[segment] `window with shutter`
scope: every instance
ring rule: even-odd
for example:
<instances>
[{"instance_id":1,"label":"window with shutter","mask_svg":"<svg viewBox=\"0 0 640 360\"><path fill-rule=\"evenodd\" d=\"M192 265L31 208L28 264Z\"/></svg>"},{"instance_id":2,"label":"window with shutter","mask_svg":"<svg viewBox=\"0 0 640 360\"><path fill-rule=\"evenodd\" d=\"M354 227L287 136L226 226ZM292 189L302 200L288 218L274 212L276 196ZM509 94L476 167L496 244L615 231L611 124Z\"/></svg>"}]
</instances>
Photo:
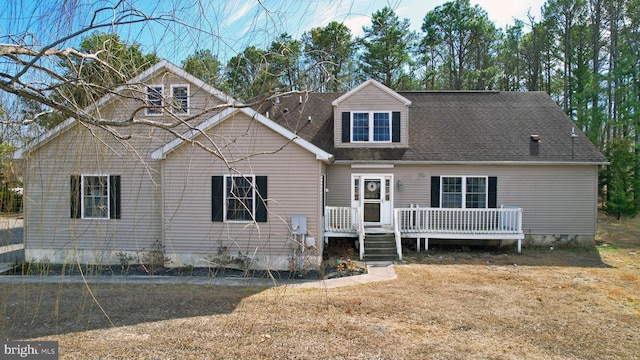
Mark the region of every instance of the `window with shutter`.
<instances>
[{"instance_id":1,"label":"window with shutter","mask_svg":"<svg viewBox=\"0 0 640 360\"><path fill-rule=\"evenodd\" d=\"M495 208L497 204L497 190L497 177L458 176L434 176L431 180L431 207L456 208Z\"/></svg>"},{"instance_id":2,"label":"window with shutter","mask_svg":"<svg viewBox=\"0 0 640 360\"><path fill-rule=\"evenodd\" d=\"M343 142L348 142L361 143L365 142L372 143L387 143L392 142L392 137L399 136L399 133L394 135L392 115L392 112L352 112L346 114L350 114L350 124L345 133L345 112L343 115ZM345 134L350 134L350 137L345 138ZM349 141L344 141L345 139Z\"/></svg>"},{"instance_id":3,"label":"window with shutter","mask_svg":"<svg viewBox=\"0 0 640 360\"><path fill-rule=\"evenodd\" d=\"M112 175L72 175L70 179L70 190L71 194L70 215L71 218L94 219L119 219L121 215L120 176Z\"/></svg>"},{"instance_id":4,"label":"window with shutter","mask_svg":"<svg viewBox=\"0 0 640 360\"><path fill-rule=\"evenodd\" d=\"M268 217L267 204L267 176L242 175L228 175L224 176L212 176L212 222L247 222L251 221L266 222Z\"/></svg>"}]
</instances>

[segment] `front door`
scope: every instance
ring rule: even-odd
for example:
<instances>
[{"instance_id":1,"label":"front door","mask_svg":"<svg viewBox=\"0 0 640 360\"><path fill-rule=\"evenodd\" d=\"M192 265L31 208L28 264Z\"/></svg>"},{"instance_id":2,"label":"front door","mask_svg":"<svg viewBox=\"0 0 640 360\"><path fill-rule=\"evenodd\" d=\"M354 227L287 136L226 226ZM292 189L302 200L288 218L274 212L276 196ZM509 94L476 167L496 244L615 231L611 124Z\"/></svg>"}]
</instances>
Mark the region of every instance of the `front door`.
<instances>
[{"instance_id":1,"label":"front door","mask_svg":"<svg viewBox=\"0 0 640 360\"><path fill-rule=\"evenodd\" d=\"M365 225L375 225L379 226L392 224L392 214L393 208L392 203L392 175L365 175L352 175L352 196L353 202L352 206L361 208Z\"/></svg>"}]
</instances>

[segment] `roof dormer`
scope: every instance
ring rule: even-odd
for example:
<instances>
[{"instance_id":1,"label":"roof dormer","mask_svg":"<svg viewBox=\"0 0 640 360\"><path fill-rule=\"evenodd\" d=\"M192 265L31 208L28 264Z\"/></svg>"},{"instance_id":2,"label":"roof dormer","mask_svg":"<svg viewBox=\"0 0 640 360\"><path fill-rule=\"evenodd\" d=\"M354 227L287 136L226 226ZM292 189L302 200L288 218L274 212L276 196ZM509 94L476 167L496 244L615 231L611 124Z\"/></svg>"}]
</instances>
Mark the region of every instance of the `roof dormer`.
<instances>
[{"instance_id":1,"label":"roof dormer","mask_svg":"<svg viewBox=\"0 0 640 360\"><path fill-rule=\"evenodd\" d=\"M370 79L331 102L334 109L334 139L336 147L404 148L408 146L408 127L409 107L412 102L374 79Z\"/></svg>"}]
</instances>

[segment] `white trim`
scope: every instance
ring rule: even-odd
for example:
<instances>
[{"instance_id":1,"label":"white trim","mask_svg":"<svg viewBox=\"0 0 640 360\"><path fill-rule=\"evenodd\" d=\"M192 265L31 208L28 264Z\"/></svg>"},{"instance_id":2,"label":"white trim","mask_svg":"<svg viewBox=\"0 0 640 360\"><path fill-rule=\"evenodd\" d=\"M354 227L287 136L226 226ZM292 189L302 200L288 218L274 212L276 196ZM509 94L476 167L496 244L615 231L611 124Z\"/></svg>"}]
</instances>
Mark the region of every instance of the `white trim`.
<instances>
[{"instance_id":1,"label":"white trim","mask_svg":"<svg viewBox=\"0 0 640 360\"><path fill-rule=\"evenodd\" d=\"M348 92L339 97L332 102L332 106L337 106L341 102L345 100L365 87L371 84L382 90L391 96L400 101L406 106L410 106L412 102L391 89L379 82L373 79L369 79L362 83Z\"/></svg>"},{"instance_id":2,"label":"white trim","mask_svg":"<svg viewBox=\"0 0 640 360\"><path fill-rule=\"evenodd\" d=\"M80 193L81 219L94 220L109 220L111 212L110 211L110 193L111 189L110 182L110 175L106 174L95 174L90 173L86 174L81 174L80 176L81 180ZM106 180L106 187L107 191L106 198L106 217L89 217L85 216L85 177L104 177Z\"/></svg>"},{"instance_id":3,"label":"white trim","mask_svg":"<svg viewBox=\"0 0 640 360\"><path fill-rule=\"evenodd\" d=\"M89 113L100 107L115 98L116 94L134 85L139 83L164 69L165 69L193 84L195 86L202 89L226 103L232 105L240 103L233 98L185 71L177 66L166 60L162 60L128 81L126 85L120 86L110 93L104 96L95 103L82 110L85 113ZM76 123L76 118L68 118L52 129L39 136L30 143L17 150L13 155L15 159L22 159L29 152L34 150Z\"/></svg>"},{"instance_id":4,"label":"white trim","mask_svg":"<svg viewBox=\"0 0 640 360\"><path fill-rule=\"evenodd\" d=\"M392 111L350 111L350 143L359 144L379 144L392 143L393 138ZM354 114L367 114L368 127L368 136L369 140L355 140L354 138L355 134L354 129ZM388 134L389 140L379 141L381 140L376 141L374 138L375 134L375 114L388 114Z\"/></svg>"},{"instance_id":5,"label":"white trim","mask_svg":"<svg viewBox=\"0 0 640 360\"><path fill-rule=\"evenodd\" d=\"M75 118L67 118L66 120L57 125L49 131L46 132L34 139L30 146L26 145L15 151L13 155L13 159L23 159L25 155L28 151L32 150L38 145L44 144L46 142L51 138L60 133L61 133L71 126L75 122Z\"/></svg>"},{"instance_id":6,"label":"white trim","mask_svg":"<svg viewBox=\"0 0 640 360\"><path fill-rule=\"evenodd\" d=\"M350 179L350 198L351 208L360 208L364 217L364 206L365 202L364 193L364 180L369 179L380 180L380 186L381 186L379 203L380 205L380 222L365 222L365 225L381 226L393 224L393 215L395 191L394 188L394 179L395 175L392 173L352 173ZM355 199L355 191L354 186L356 178L359 183L358 200ZM386 183L387 179L389 182L388 193L387 190ZM386 209L389 213L383 213ZM390 198L387 201L386 197Z\"/></svg>"},{"instance_id":7,"label":"white trim","mask_svg":"<svg viewBox=\"0 0 640 360\"><path fill-rule=\"evenodd\" d=\"M186 139L191 140L209 127L214 125L236 112L238 109L230 108L226 108L209 119L196 126L196 128L183 133L181 136ZM156 160L165 159L167 154L173 151L185 141L181 138L176 138L152 152L151 157L152 160Z\"/></svg>"},{"instance_id":8,"label":"white trim","mask_svg":"<svg viewBox=\"0 0 640 360\"><path fill-rule=\"evenodd\" d=\"M379 169L389 169L394 168L394 164L353 164L352 163L351 168L357 169L355 168L360 168Z\"/></svg>"},{"instance_id":9,"label":"white trim","mask_svg":"<svg viewBox=\"0 0 640 360\"><path fill-rule=\"evenodd\" d=\"M267 118L254 110L250 108L241 108L240 110L252 118L257 120L263 125L280 134L289 140L304 148L306 150L316 155L316 159L326 162L332 163L334 158L332 154L328 153L309 142L299 137L299 136L273 121Z\"/></svg>"},{"instance_id":10,"label":"white trim","mask_svg":"<svg viewBox=\"0 0 640 360\"><path fill-rule=\"evenodd\" d=\"M144 85L145 103L146 106L152 106L150 102L151 100L149 97L150 93L149 92L150 89L157 92L160 88L160 104L158 108L148 108L150 107L145 108L145 116L154 116L152 117L161 116L164 114L163 108L165 104L165 90L163 84L150 84L148 85Z\"/></svg>"},{"instance_id":11,"label":"white trim","mask_svg":"<svg viewBox=\"0 0 640 360\"><path fill-rule=\"evenodd\" d=\"M384 160L380 161L362 160L335 160L334 165L359 165L380 164L403 165L535 165L539 166L556 165L566 166L571 165L608 165L611 163L607 161L602 162L590 161L560 161L556 162L552 161L533 161L529 162L525 161L425 161L413 160L409 161L397 160Z\"/></svg>"},{"instance_id":12,"label":"white trim","mask_svg":"<svg viewBox=\"0 0 640 360\"><path fill-rule=\"evenodd\" d=\"M256 216L256 206L257 198L256 177L254 174L246 175L237 175L232 174L228 175L223 175L223 222L228 223L250 223L254 221ZM250 211L250 220L231 220L227 219L228 208L227 207L229 198L227 196L228 191L227 186L227 178L241 178L250 179L250 182L252 194L252 208Z\"/></svg>"},{"instance_id":13,"label":"white trim","mask_svg":"<svg viewBox=\"0 0 640 360\"><path fill-rule=\"evenodd\" d=\"M171 106L171 113L177 116L190 116L190 107L191 103L190 100L191 98L190 85L187 83L183 84L170 84L170 92L169 96L172 101L172 106L175 101L176 97L175 98L174 92L175 88L186 88L186 101L187 103L186 108L186 112L177 111L176 112L177 108Z\"/></svg>"},{"instance_id":14,"label":"white trim","mask_svg":"<svg viewBox=\"0 0 640 360\"><path fill-rule=\"evenodd\" d=\"M163 60L157 64L163 63L163 66L176 75L183 78L189 82L194 84L196 87L201 88L210 94L215 96L224 102L230 104L237 104L240 102L235 99L219 90L208 84L196 77L170 62L166 60Z\"/></svg>"},{"instance_id":15,"label":"white trim","mask_svg":"<svg viewBox=\"0 0 640 360\"><path fill-rule=\"evenodd\" d=\"M308 151L316 155L316 159L329 163L333 162L333 156L307 141L297 136L297 135L271 120L262 115L250 108L235 108L231 107L223 110L207 120L202 122L196 128L182 134L182 138L177 138L151 153L151 159L156 160L165 159L167 154L171 152L186 141L182 139L193 140L197 135L205 131L211 127L225 120L237 112L243 113L263 125L279 134Z\"/></svg>"},{"instance_id":16,"label":"white trim","mask_svg":"<svg viewBox=\"0 0 640 360\"><path fill-rule=\"evenodd\" d=\"M462 195L460 208L467 209L466 202L467 193L466 178L485 178L485 206L479 209L488 208L489 194L489 182L488 180L489 176L460 175L441 175L440 178L439 201L440 206L438 207L445 209L452 207L443 207L443 178L461 178L461 195Z\"/></svg>"}]
</instances>

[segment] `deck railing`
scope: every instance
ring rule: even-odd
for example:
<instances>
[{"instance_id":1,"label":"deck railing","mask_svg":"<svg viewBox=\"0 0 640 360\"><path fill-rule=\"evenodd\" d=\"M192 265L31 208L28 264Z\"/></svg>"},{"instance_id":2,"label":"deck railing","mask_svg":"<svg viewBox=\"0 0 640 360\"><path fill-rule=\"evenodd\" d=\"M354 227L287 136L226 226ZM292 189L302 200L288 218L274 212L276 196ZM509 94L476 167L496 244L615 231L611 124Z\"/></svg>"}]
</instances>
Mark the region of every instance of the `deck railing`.
<instances>
[{"instance_id":1,"label":"deck railing","mask_svg":"<svg viewBox=\"0 0 640 360\"><path fill-rule=\"evenodd\" d=\"M365 233L363 216L360 208L354 207L333 207L327 206L325 209L325 224L324 231L335 236L358 236L360 259L362 260L364 256L364 250L365 246L364 241Z\"/></svg>"},{"instance_id":2,"label":"deck railing","mask_svg":"<svg viewBox=\"0 0 640 360\"><path fill-rule=\"evenodd\" d=\"M360 208L342 207L333 207L327 206L325 209L325 231L339 233L355 233L359 231L360 223L359 218Z\"/></svg>"},{"instance_id":3,"label":"deck railing","mask_svg":"<svg viewBox=\"0 0 640 360\"><path fill-rule=\"evenodd\" d=\"M401 208L393 209L396 213L396 225L400 233L427 233L450 234L517 234L522 233L522 209L515 207L488 208L478 209L443 208Z\"/></svg>"},{"instance_id":4,"label":"deck railing","mask_svg":"<svg viewBox=\"0 0 640 360\"><path fill-rule=\"evenodd\" d=\"M475 209L416 207L394 209L394 231L398 256L402 260L401 237L425 238L425 249L430 236L439 236L448 238L467 237L474 239L487 239L504 237L518 240L518 252L520 252L520 241L523 237L522 224L522 208L504 206L500 208ZM356 207L325 207L325 224L324 229L326 237L337 236L345 236L358 237L359 243L360 259L364 258L364 247L365 229L361 210Z\"/></svg>"}]
</instances>

